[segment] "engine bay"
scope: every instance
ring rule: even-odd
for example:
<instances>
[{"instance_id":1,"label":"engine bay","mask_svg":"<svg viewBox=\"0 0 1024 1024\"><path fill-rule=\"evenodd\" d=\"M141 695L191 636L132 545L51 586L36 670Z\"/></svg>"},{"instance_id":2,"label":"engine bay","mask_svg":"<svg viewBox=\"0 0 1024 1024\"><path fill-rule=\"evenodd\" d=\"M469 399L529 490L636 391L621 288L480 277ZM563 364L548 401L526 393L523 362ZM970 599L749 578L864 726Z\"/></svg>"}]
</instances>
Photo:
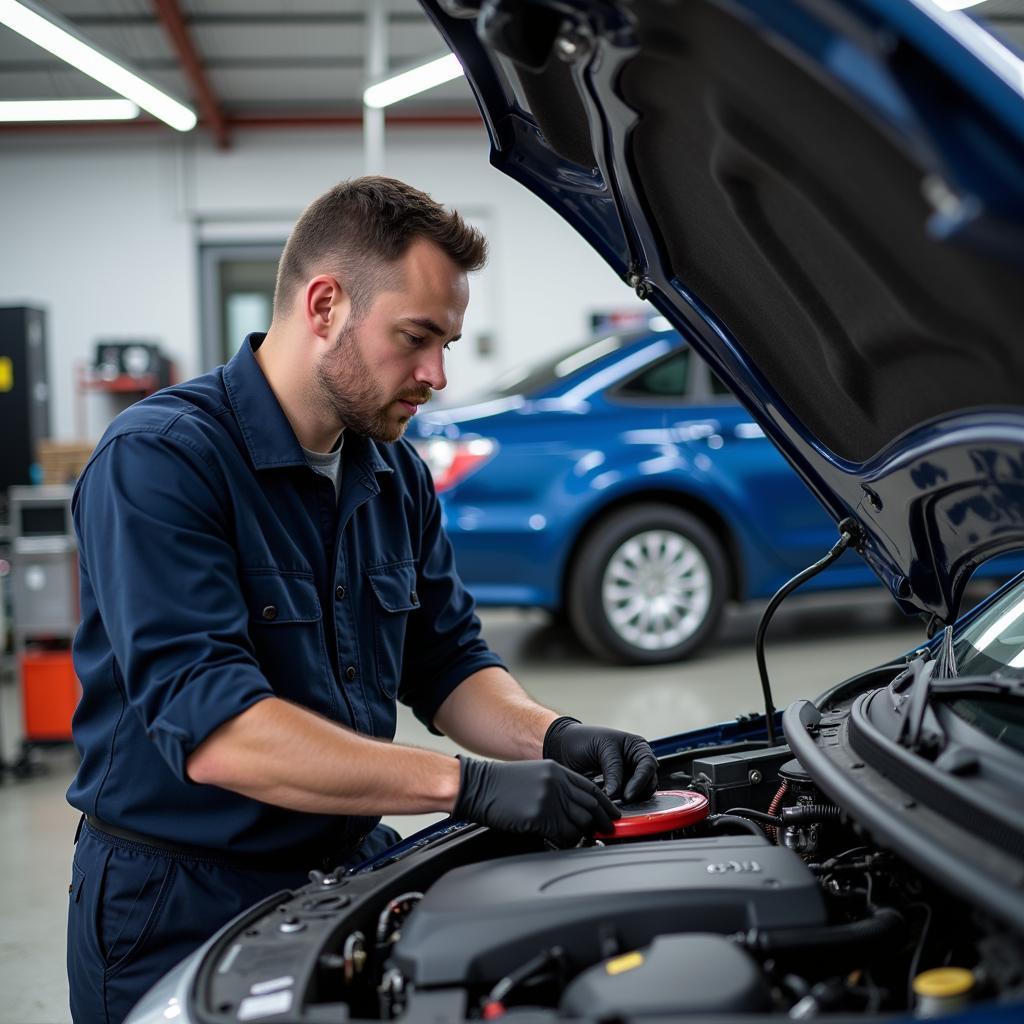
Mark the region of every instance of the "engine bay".
<instances>
[{"instance_id":1,"label":"engine bay","mask_svg":"<svg viewBox=\"0 0 1024 1024\"><path fill-rule=\"evenodd\" d=\"M509 975L539 951L556 943L561 947L561 968L571 975L605 959L645 947L658 936L676 933L733 934L755 928L817 927L826 924L825 904L814 878L795 854L750 835L681 839L521 855L452 869L423 896L392 950L391 963L416 989L458 984L485 984Z\"/></svg>"},{"instance_id":2,"label":"engine bay","mask_svg":"<svg viewBox=\"0 0 1024 1024\"><path fill-rule=\"evenodd\" d=\"M207 951L193 985L193 1015L204 1022L251 1019L450 1021L509 1018L551 1021L567 1018L634 1020L716 1014L739 1018L825 1016L836 1021L890 1013L943 1014L970 1004L1019 1000L1024 992L1024 927L1012 912L994 915L887 844L845 807L834 801L794 754L794 743L768 746L741 720L730 742L668 749L659 744L659 794L646 804L625 807L622 834L588 839L573 849L553 849L535 837L507 835L475 826L448 823L349 875L312 873L310 885L262 903L232 925ZM903 666L885 666L829 698L833 719L847 714L856 694L885 682ZM839 725L799 737L844 758Z\"/></svg>"}]
</instances>

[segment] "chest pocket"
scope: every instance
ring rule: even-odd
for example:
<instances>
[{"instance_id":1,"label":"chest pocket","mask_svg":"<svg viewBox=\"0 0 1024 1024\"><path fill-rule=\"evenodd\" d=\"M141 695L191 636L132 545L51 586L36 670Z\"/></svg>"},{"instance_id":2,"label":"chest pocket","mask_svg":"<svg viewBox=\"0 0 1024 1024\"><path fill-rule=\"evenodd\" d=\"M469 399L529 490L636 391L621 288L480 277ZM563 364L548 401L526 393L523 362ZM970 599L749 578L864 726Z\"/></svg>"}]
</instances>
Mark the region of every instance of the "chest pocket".
<instances>
[{"instance_id":1,"label":"chest pocket","mask_svg":"<svg viewBox=\"0 0 1024 1024\"><path fill-rule=\"evenodd\" d=\"M324 637L320 602L313 577L285 574L272 570L243 570L242 583L249 614L248 632L262 671L278 695L302 704L334 719L338 718L338 703L331 681L329 663Z\"/></svg>"},{"instance_id":2,"label":"chest pocket","mask_svg":"<svg viewBox=\"0 0 1024 1024\"><path fill-rule=\"evenodd\" d=\"M419 608L420 603L416 590L416 562L409 561L368 568L364 570L375 596L373 607L377 679L386 696L392 697L396 695L401 677L408 614Z\"/></svg>"}]
</instances>

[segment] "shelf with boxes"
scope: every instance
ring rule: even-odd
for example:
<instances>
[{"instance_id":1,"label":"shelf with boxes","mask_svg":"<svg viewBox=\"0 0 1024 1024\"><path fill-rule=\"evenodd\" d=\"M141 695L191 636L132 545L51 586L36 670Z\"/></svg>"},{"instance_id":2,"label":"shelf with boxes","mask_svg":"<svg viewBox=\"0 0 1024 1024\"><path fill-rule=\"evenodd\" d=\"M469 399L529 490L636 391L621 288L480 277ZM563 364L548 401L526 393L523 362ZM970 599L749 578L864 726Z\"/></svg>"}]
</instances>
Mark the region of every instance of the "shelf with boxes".
<instances>
[{"instance_id":1,"label":"shelf with boxes","mask_svg":"<svg viewBox=\"0 0 1024 1024\"><path fill-rule=\"evenodd\" d=\"M36 449L36 464L40 478L40 484L49 485L74 484L88 460L95 445L89 441L58 441L51 439L43 439L38 442Z\"/></svg>"}]
</instances>

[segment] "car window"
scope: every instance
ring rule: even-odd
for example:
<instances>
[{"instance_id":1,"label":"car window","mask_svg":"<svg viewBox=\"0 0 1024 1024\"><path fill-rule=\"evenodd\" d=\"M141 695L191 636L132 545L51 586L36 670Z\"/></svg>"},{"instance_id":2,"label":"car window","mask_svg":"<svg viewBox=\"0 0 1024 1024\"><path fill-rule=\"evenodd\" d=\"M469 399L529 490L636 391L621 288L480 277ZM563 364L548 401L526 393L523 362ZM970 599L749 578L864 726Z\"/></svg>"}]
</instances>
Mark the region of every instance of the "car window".
<instances>
[{"instance_id":1,"label":"car window","mask_svg":"<svg viewBox=\"0 0 1024 1024\"><path fill-rule=\"evenodd\" d=\"M732 396L733 392L714 372L709 369L710 385L712 394L716 396Z\"/></svg>"},{"instance_id":2,"label":"car window","mask_svg":"<svg viewBox=\"0 0 1024 1024\"><path fill-rule=\"evenodd\" d=\"M647 332L628 332L587 339L585 344L560 353L556 356L529 366L518 367L501 375L486 392L484 398L499 398L517 395L527 395L544 389L559 382L601 358L630 345L643 336Z\"/></svg>"},{"instance_id":3,"label":"car window","mask_svg":"<svg viewBox=\"0 0 1024 1024\"><path fill-rule=\"evenodd\" d=\"M616 387L614 393L617 397L640 398L684 398L688 393L690 382L690 350L686 348L673 352L642 370Z\"/></svg>"}]
</instances>

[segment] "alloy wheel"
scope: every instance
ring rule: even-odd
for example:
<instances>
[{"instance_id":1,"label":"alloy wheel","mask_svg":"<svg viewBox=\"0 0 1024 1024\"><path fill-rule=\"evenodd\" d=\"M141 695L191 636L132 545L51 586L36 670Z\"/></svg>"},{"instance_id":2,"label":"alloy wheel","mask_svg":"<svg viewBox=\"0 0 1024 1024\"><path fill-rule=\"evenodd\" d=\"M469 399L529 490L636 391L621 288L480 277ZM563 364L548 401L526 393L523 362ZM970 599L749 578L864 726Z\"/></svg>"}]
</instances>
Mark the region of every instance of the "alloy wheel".
<instances>
[{"instance_id":1,"label":"alloy wheel","mask_svg":"<svg viewBox=\"0 0 1024 1024\"><path fill-rule=\"evenodd\" d=\"M614 551L609 560L602 580L601 599L608 622L624 641L645 651L658 651L673 648L686 641L705 621L712 599L713 577L706 560L696 545L687 538L671 530L651 529L629 538Z\"/></svg>"}]
</instances>

